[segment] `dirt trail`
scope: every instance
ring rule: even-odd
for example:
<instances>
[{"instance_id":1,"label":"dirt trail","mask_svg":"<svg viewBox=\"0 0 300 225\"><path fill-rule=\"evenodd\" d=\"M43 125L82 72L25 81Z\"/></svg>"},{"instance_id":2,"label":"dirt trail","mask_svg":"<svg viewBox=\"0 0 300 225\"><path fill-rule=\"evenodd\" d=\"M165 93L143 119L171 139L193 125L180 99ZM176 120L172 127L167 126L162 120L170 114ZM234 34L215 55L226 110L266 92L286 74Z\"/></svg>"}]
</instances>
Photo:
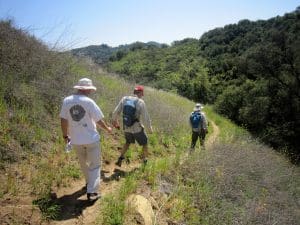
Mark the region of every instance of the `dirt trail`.
<instances>
[{"instance_id":1,"label":"dirt trail","mask_svg":"<svg viewBox=\"0 0 300 225\"><path fill-rule=\"evenodd\" d=\"M99 208L101 201L97 201L93 203L88 202L86 198L86 194L84 189L85 183L84 179L81 180L72 182L69 187L57 189L53 192L55 200L61 207L61 212L59 218L49 222L41 223L41 217L38 208L32 205L32 199L27 199L25 195L20 201L12 202L12 200L2 201L0 208L2 212L0 215L0 223L9 224L5 221L13 221L7 217L13 216L10 211L18 212L27 217L23 219L30 224L39 224L62 225L76 225L80 224L89 225L94 223L98 214ZM103 163L101 173L101 178L100 192L102 196L115 192L120 187L122 178L123 178L129 173L133 172L140 167L140 162L136 161L129 164L123 163L122 167L115 166L114 162L107 163ZM213 131L205 143L208 150L216 140L219 134L219 129L214 122L209 121L213 128ZM188 157L188 153L182 157L181 162L183 162ZM27 215L29 211L32 215ZM20 210L25 212L23 214ZM9 209L10 206L13 209Z\"/></svg>"},{"instance_id":2,"label":"dirt trail","mask_svg":"<svg viewBox=\"0 0 300 225\"><path fill-rule=\"evenodd\" d=\"M52 221L48 224L54 225L63 224L61 225L93 224L95 221L98 214L97 211L99 210L100 200L92 203L87 201L86 196L84 189L85 183L83 179L72 184L70 188L63 188L57 192L57 202L62 205L62 213L61 217L57 220ZM133 162L129 164L124 163L121 167L116 167L112 161L112 163L103 165L102 167L101 174L102 180L101 178L100 193L102 197L108 194L112 193L120 187L121 182L118 181L123 178L127 174L133 172L140 167L140 162Z\"/></svg>"},{"instance_id":3,"label":"dirt trail","mask_svg":"<svg viewBox=\"0 0 300 225\"><path fill-rule=\"evenodd\" d=\"M56 225L61 224L65 225L84 224L93 224L96 218L97 212L99 205L100 201L95 202L95 204L88 203L86 200L86 196L83 190L81 189L85 184L83 180L73 183L70 188L63 189L58 191L57 196L63 206L63 215L61 219L57 221L52 221L50 224ZM121 168L117 167L112 163L103 165L102 170L102 178L100 190L101 195L103 196L107 194L112 193L120 186L120 182L117 181L127 174L127 173L132 172L138 168L140 164L136 162L133 162L129 164L124 164ZM216 140L219 134L219 129L214 122L209 121L213 128L213 132L212 133L207 140L206 147L209 149Z\"/></svg>"},{"instance_id":4,"label":"dirt trail","mask_svg":"<svg viewBox=\"0 0 300 225\"><path fill-rule=\"evenodd\" d=\"M210 121L210 125L211 124L213 128L213 132L212 133L209 137L206 143L207 148L211 148L212 144L216 141L218 136L219 136L220 131L218 126L212 121Z\"/></svg>"},{"instance_id":5,"label":"dirt trail","mask_svg":"<svg viewBox=\"0 0 300 225\"><path fill-rule=\"evenodd\" d=\"M209 137L205 142L205 147L206 149L210 149L211 148L213 143L216 141L220 131L219 132L219 127L212 121L210 121L210 125L211 124L213 128L213 132L209 135ZM180 162L181 165L186 161L190 154L189 150L188 152L187 150L186 153L181 157Z\"/></svg>"}]
</instances>

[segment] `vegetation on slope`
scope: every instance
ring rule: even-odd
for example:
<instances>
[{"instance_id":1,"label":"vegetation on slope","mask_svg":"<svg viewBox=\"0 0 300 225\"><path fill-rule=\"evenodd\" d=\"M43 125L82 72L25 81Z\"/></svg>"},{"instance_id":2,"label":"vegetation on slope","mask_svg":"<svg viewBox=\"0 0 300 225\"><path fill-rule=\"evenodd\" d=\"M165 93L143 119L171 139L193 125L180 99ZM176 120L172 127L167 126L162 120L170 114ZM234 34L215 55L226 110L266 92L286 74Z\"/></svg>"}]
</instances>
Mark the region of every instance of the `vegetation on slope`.
<instances>
[{"instance_id":1,"label":"vegetation on slope","mask_svg":"<svg viewBox=\"0 0 300 225\"><path fill-rule=\"evenodd\" d=\"M222 220L226 224L272 224L276 223L295 224L299 221L299 179L299 168L291 165L280 156L258 143L253 143L246 132L211 112L210 108L206 107L207 116L221 128L220 138L222 142L206 151L197 152L182 163L181 156L190 144L190 129L186 120L194 103L182 97L147 87L145 91L145 100L149 109L155 131L149 138L151 156L148 165L135 173L127 175L119 193L104 197L101 201L98 224L125 224L127 212L123 202L130 193L144 193L148 191L154 195L158 206L156 213L156 223L191 224L215 224ZM4 223L26 224L29 218L23 219L25 215L32 215L35 208L22 209L21 213L14 204L30 199L43 211L45 219L57 219L61 214L59 205L52 204L50 192L54 189L70 185L71 181L81 177L74 153L65 154L59 126L58 112L63 97L72 93L72 87L80 77L87 76L93 80L98 89L92 97L100 106L109 122L109 115L122 96L131 93L134 86L118 78L99 73L97 67L90 68L67 55L52 51L22 30L14 28L10 21L1 21L0 26L0 46L1 50L0 73L2 85L0 95L1 142L0 209L0 221ZM113 138L102 132L102 161L114 161L119 155L118 148L122 141L122 131L116 131ZM138 159L138 148L132 146L128 155L133 161ZM209 126L210 134L213 129Z\"/></svg>"},{"instance_id":2,"label":"vegetation on slope","mask_svg":"<svg viewBox=\"0 0 300 225\"><path fill-rule=\"evenodd\" d=\"M11 21L1 21L0 37L1 51L0 73L2 85L0 94L1 112L1 156L0 160L2 172L0 176L0 200L1 204L0 221L4 223L10 218L9 222L28 223L28 218L23 218L28 213L19 213L15 211L14 205L24 197L32 199L34 204L38 205L42 211L45 219L56 219L60 214L60 207L51 202L51 194L55 189L69 185L73 179L80 179L81 175L75 153L64 154L58 115L62 99L73 92L72 86L82 77L90 77L97 87L97 92L91 96L100 106L108 121L114 108L123 95L132 93L133 85L116 78L99 73L97 67L90 67L66 54L55 52L50 49L23 30L14 28ZM189 141L187 135L188 124L186 120L189 112L177 107L180 105L189 109L193 108L193 103L172 94L168 95L164 92L146 88L145 93L145 99L155 128L155 133L149 137L151 148L151 158L181 151L188 145ZM118 150L123 142L123 136L122 131L115 131L113 138L102 132L102 153L103 161L115 161L119 154ZM130 151L128 157L132 160L138 160L138 151Z\"/></svg>"},{"instance_id":3,"label":"vegetation on slope","mask_svg":"<svg viewBox=\"0 0 300 225\"><path fill-rule=\"evenodd\" d=\"M211 109L206 108L207 115L217 124L220 130L220 138L206 151L197 152L187 159L184 164L172 169L163 176L163 184L172 190L169 194L170 197L166 203L165 212L179 224L203 224L207 225L222 224L263 224L267 225L276 224L286 224L297 225L300 218L298 209L299 207L300 189L299 188L300 182L297 178L300 174L299 168L268 147L256 141L244 130L234 125L229 121L217 115Z\"/></svg>"},{"instance_id":4,"label":"vegetation on slope","mask_svg":"<svg viewBox=\"0 0 300 225\"><path fill-rule=\"evenodd\" d=\"M198 40L194 39L187 39L175 42L171 46L163 48L143 48L117 52L115 57L111 57L111 61L107 66L108 70L119 73L129 79L138 80L164 90L171 90L196 101L214 103L217 111L246 128L267 143L278 149L287 152L296 162L299 158L300 112L300 57L299 53L300 39L300 9L296 11L264 21L252 22L248 20L243 20L236 24L228 25L222 28L217 28L206 33Z\"/></svg>"},{"instance_id":5,"label":"vegetation on slope","mask_svg":"<svg viewBox=\"0 0 300 225\"><path fill-rule=\"evenodd\" d=\"M111 47L105 44L97 45L93 45L85 47L73 49L70 52L74 55L78 57L86 57L91 59L98 64L104 64L108 62L111 57L119 57L121 52L122 52L139 48L143 47L144 48L161 47L165 46L165 45L154 42L143 43L141 42L136 42L134 43L125 45L121 45L117 47Z\"/></svg>"},{"instance_id":6,"label":"vegetation on slope","mask_svg":"<svg viewBox=\"0 0 300 225\"><path fill-rule=\"evenodd\" d=\"M46 145L58 140L56 134L51 133L56 125L57 108L61 101L61 97L65 94L74 73L73 68L74 60L67 56L50 50L43 44L23 30L14 28L11 21L0 21L0 80L1 84L0 95L0 118L1 122L0 151L0 162L11 162L16 161L21 157L26 157L28 152L39 154L48 149Z\"/></svg>"}]
</instances>

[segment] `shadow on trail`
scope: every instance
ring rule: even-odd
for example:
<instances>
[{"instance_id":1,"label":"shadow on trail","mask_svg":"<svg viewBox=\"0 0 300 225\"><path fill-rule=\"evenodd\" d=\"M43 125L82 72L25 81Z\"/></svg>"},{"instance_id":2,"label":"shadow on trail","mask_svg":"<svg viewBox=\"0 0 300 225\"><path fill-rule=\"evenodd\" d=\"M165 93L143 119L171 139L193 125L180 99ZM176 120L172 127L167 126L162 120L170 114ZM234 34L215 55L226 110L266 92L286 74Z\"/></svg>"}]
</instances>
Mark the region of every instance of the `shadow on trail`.
<instances>
[{"instance_id":1,"label":"shadow on trail","mask_svg":"<svg viewBox=\"0 0 300 225\"><path fill-rule=\"evenodd\" d=\"M62 221L71 219L76 218L82 215L83 211L88 207L94 205L96 201L88 201L85 196L83 197L81 196L86 195L86 188L85 186L73 193L68 195L65 195L59 198L56 197L56 193L51 193L51 199L41 199L35 200L34 204L38 206L44 215L50 219L56 221ZM108 183L114 181L119 181L120 179L137 171L141 168L135 168L130 171L124 171L120 169L115 168L112 174L108 178L104 174L109 172L102 169L101 174L102 182ZM52 213L55 211L53 215ZM50 211L50 216L49 214Z\"/></svg>"},{"instance_id":2,"label":"shadow on trail","mask_svg":"<svg viewBox=\"0 0 300 225\"><path fill-rule=\"evenodd\" d=\"M84 187L79 190L69 195L65 195L59 198L54 198L53 197L52 202L59 207L59 209L57 215L53 220L59 221L66 220L74 218L76 218L81 215L85 208L92 206L97 201L88 201L86 198L82 199L78 199L82 196L86 194L86 190L85 187Z\"/></svg>"},{"instance_id":3,"label":"shadow on trail","mask_svg":"<svg viewBox=\"0 0 300 225\"><path fill-rule=\"evenodd\" d=\"M135 168L130 171L126 171L119 169L115 168L112 174L108 177L105 176L105 172L108 172L106 171L101 171L102 181L106 183L113 181L119 181L120 179L132 174L139 170L141 168Z\"/></svg>"}]
</instances>

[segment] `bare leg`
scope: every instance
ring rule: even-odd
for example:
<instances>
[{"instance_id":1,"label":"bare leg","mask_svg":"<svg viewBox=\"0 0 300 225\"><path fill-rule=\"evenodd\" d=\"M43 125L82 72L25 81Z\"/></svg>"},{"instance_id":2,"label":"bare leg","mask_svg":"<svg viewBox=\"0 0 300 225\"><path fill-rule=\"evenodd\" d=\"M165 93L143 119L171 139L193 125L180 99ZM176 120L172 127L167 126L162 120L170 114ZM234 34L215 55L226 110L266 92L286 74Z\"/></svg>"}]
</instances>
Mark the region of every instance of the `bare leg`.
<instances>
[{"instance_id":1,"label":"bare leg","mask_svg":"<svg viewBox=\"0 0 300 225\"><path fill-rule=\"evenodd\" d=\"M146 144L147 145L143 145L142 152L143 150L142 155L143 160L147 159L148 155L148 145Z\"/></svg>"},{"instance_id":2,"label":"bare leg","mask_svg":"<svg viewBox=\"0 0 300 225\"><path fill-rule=\"evenodd\" d=\"M120 167L121 167L122 163L122 162L125 158L124 156L129 148L130 144L129 143L125 143L123 146L120 157L118 159L116 163L115 164Z\"/></svg>"},{"instance_id":3,"label":"bare leg","mask_svg":"<svg viewBox=\"0 0 300 225\"><path fill-rule=\"evenodd\" d=\"M124 156L129 148L130 144L129 143L125 143L123 146L120 157L124 158Z\"/></svg>"}]
</instances>

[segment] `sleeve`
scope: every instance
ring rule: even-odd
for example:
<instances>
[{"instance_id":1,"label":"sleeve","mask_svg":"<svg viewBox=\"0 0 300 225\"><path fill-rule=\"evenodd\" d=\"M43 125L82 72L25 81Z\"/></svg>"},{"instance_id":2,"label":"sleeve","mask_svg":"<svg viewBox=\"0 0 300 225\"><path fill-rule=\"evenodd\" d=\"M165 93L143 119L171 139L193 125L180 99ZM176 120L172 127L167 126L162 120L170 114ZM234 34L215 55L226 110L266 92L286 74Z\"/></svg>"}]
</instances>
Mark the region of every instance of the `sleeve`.
<instances>
[{"instance_id":1,"label":"sleeve","mask_svg":"<svg viewBox=\"0 0 300 225\"><path fill-rule=\"evenodd\" d=\"M202 125L203 129L207 129L207 121L206 116L203 112L202 114L201 112L203 120L202 121Z\"/></svg>"},{"instance_id":2,"label":"sleeve","mask_svg":"<svg viewBox=\"0 0 300 225\"><path fill-rule=\"evenodd\" d=\"M142 121L143 121L145 126L149 129L151 129L151 120L147 110L146 105L144 101L140 101L141 113Z\"/></svg>"},{"instance_id":3,"label":"sleeve","mask_svg":"<svg viewBox=\"0 0 300 225\"><path fill-rule=\"evenodd\" d=\"M103 119L104 117L104 116L101 110L97 104L93 101L91 101L91 106L90 111L91 109L90 113L93 120L97 122L98 121Z\"/></svg>"},{"instance_id":4,"label":"sleeve","mask_svg":"<svg viewBox=\"0 0 300 225\"><path fill-rule=\"evenodd\" d=\"M60 114L59 113L60 118L67 119L68 118L67 113L65 101L65 99L62 104Z\"/></svg>"},{"instance_id":5,"label":"sleeve","mask_svg":"<svg viewBox=\"0 0 300 225\"><path fill-rule=\"evenodd\" d=\"M191 128L192 126L191 119L192 113L190 113L188 118L188 122L190 126Z\"/></svg>"},{"instance_id":6,"label":"sleeve","mask_svg":"<svg viewBox=\"0 0 300 225\"><path fill-rule=\"evenodd\" d=\"M124 97L123 97L118 104L114 110L112 114L112 119L113 121L117 119L117 118L121 113L123 107L123 103Z\"/></svg>"}]
</instances>

